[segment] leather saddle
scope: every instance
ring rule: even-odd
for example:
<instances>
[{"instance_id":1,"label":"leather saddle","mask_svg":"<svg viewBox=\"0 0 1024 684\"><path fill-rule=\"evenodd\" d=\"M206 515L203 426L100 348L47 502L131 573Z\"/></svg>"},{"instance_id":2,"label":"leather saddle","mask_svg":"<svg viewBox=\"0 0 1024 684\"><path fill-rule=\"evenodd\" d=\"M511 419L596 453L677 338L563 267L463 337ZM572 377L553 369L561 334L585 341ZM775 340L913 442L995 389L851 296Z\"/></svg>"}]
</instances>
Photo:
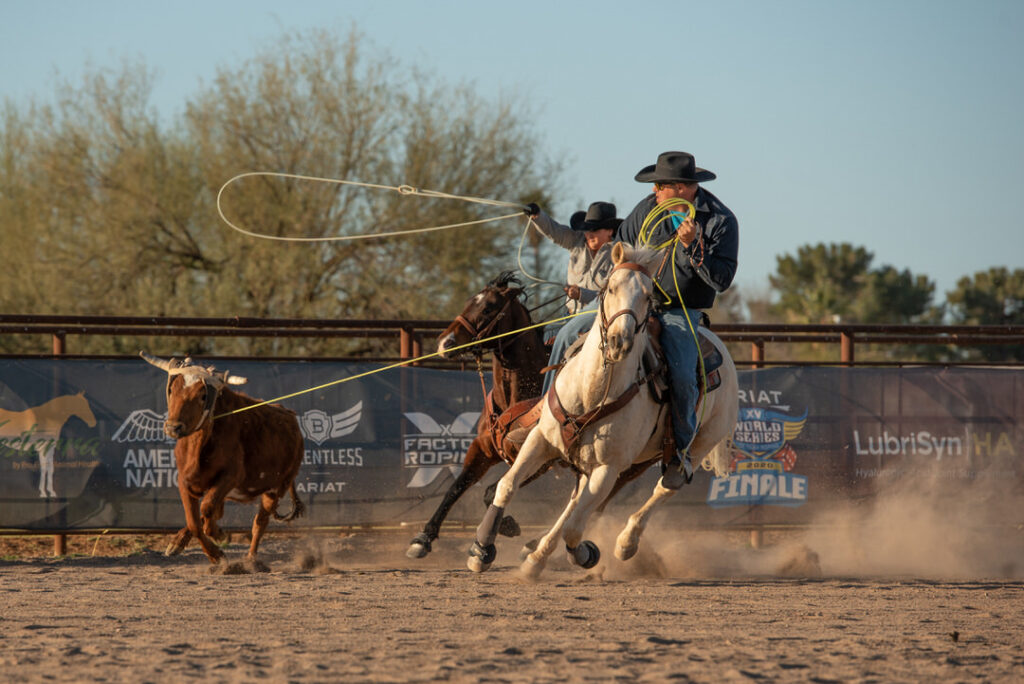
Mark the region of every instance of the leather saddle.
<instances>
[{"instance_id":1,"label":"leather saddle","mask_svg":"<svg viewBox=\"0 0 1024 684\"><path fill-rule=\"evenodd\" d=\"M669 382L667 366L660 341L661 325L656 317L652 316L648 320L648 344L643 356L643 375L653 375L652 381L647 383L654 399L660 403L666 403L669 398L668 392ZM704 368L704 375L698 372L699 400L707 393L717 389L721 384L720 368L725 359L708 336L699 334L700 327L710 330L710 321L706 313L700 312L698 332L698 341ZM572 358L580 351L590 329L583 332L566 350L565 360ZM564 366L565 361L550 369L557 370Z\"/></svg>"}]
</instances>

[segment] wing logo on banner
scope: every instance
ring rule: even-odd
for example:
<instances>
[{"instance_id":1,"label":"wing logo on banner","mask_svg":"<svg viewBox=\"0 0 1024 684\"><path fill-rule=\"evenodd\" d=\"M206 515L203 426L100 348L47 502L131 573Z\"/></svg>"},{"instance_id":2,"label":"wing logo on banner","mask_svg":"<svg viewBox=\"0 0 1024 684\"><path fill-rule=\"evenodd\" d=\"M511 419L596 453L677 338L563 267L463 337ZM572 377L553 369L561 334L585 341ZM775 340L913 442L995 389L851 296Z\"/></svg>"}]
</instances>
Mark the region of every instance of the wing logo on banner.
<instances>
[{"instance_id":1,"label":"wing logo on banner","mask_svg":"<svg viewBox=\"0 0 1024 684\"><path fill-rule=\"evenodd\" d=\"M357 428L362 416L363 402L359 401L352 407L342 412L331 415L319 409L305 410L300 419L300 428L304 438L315 443L319 446L329 439L335 439L352 434Z\"/></svg>"},{"instance_id":2,"label":"wing logo on banner","mask_svg":"<svg viewBox=\"0 0 1024 684\"><path fill-rule=\"evenodd\" d=\"M166 419L166 413L158 413L151 409L137 409L130 413L110 439L114 442L175 442L174 438L167 436L164 432L164 423Z\"/></svg>"},{"instance_id":3,"label":"wing logo on banner","mask_svg":"<svg viewBox=\"0 0 1024 684\"><path fill-rule=\"evenodd\" d=\"M403 442L403 467L416 469L407 487L412 488L425 487L434 481L443 471L448 470L454 477L459 473L464 462L466 452L476 435L475 427L481 412L467 412L460 414L449 424L438 423L432 416L421 412L407 412L403 414L419 433L406 433Z\"/></svg>"}]
</instances>

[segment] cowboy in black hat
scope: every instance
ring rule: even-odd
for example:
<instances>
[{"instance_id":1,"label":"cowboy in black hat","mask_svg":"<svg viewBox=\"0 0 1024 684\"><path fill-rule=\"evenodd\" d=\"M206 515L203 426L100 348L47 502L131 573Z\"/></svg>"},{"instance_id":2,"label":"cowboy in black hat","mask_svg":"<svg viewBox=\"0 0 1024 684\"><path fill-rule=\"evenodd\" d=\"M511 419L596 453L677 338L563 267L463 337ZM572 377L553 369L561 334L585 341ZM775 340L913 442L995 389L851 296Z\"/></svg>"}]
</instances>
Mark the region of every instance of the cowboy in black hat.
<instances>
[{"instance_id":1,"label":"cowboy in black hat","mask_svg":"<svg viewBox=\"0 0 1024 684\"><path fill-rule=\"evenodd\" d=\"M671 151L660 154L655 164L644 167L635 177L636 181L653 183L653 193L642 199L619 227L616 239L638 246L665 249L665 259L655 278L662 332L660 339L669 369L673 428L678 452L663 473L662 485L675 490L691 479L693 473L687 451L696 431L697 375L699 367L699 349L689 322L696 328L700 311L712 308L716 294L729 287L737 270L738 222L733 213L716 197L698 184L717 178L714 173L696 166L693 155L685 152ZM592 324L592 316L576 316L559 331L551 357L551 365L559 363L566 345ZM677 200L685 200L695 209L692 216L688 206Z\"/></svg>"},{"instance_id":2,"label":"cowboy in black hat","mask_svg":"<svg viewBox=\"0 0 1024 684\"><path fill-rule=\"evenodd\" d=\"M636 181L653 183L653 192L638 203L620 227L619 239L637 246L665 249L666 257L654 279L661 303L658 317L662 324L661 341L671 376L672 420L677 453L662 475L662 485L674 490L691 480L693 474L687 451L696 431L695 409L698 398L699 347L694 335L701 311L711 308L717 294L730 286L736 273L739 236L738 222L735 216L719 199L698 184L717 178L714 173L696 166L693 154L670 150L659 155L655 164L643 168L635 177Z\"/></svg>"}]
</instances>

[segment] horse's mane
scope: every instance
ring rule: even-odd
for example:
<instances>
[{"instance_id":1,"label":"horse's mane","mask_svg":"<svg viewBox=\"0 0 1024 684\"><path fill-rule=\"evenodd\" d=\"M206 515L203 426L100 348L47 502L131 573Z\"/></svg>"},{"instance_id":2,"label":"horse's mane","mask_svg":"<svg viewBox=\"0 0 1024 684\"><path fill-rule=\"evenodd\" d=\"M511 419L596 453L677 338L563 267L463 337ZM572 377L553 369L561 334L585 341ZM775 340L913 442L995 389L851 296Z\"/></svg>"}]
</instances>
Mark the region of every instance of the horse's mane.
<instances>
[{"instance_id":1,"label":"horse's mane","mask_svg":"<svg viewBox=\"0 0 1024 684\"><path fill-rule=\"evenodd\" d=\"M528 296L521 282L513 271L504 271L491 280L488 286L500 289L507 289L513 286L519 290L517 298L525 300Z\"/></svg>"},{"instance_id":2,"label":"horse's mane","mask_svg":"<svg viewBox=\"0 0 1024 684\"><path fill-rule=\"evenodd\" d=\"M522 287L521 281L518 279L513 271L504 271L489 282L489 286L501 288L508 287L510 283L511 283L518 287Z\"/></svg>"}]
</instances>

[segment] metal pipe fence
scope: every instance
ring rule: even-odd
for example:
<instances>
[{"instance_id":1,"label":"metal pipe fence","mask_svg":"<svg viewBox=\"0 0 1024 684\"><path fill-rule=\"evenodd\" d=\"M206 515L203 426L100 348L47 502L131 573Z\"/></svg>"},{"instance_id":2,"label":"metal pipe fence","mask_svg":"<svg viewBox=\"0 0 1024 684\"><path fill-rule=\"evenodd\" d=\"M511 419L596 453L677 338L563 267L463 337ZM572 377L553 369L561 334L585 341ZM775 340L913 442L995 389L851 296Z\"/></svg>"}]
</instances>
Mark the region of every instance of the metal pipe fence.
<instances>
[{"instance_id":1,"label":"metal pipe fence","mask_svg":"<svg viewBox=\"0 0 1024 684\"><path fill-rule=\"evenodd\" d=\"M0 335L34 335L52 338L52 354L72 354L74 345L68 345L67 338L91 336L301 338L372 338L388 341L394 350L394 356L376 356L373 360L394 361L422 356L423 342L437 336L450 322L445 320L293 319L232 317L227 318L47 315L9 315L0 315ZM833 361L817 359L810 363L856 365L856 350L860 345L900 346L933 345L958 347L1024 345L1024 325L882 325L848 324L811 325L805 324L715 324L712 329L727 343L751 343L750 359L736 358L737 364L758 367L768 364L808 363L807 359L779 357L769 360L766 355L767 345L816 344L834 346L837 352ZM894 365L900 362L869 361L860 365ZM1022 365L1018 361L1000 365ZM40 343L40 355L45 347Z\"/></svg>"},{"instance_id":2,"label":"metal pipe fence","mask_svg":"<svg viewBox=\"0 0 1024 684\"><path fill-rule=\"evenodd\" d=\"M23 358L35 356L74 358L74 339L88 336L303 338L371 338L385 340L394 350L394 356L348 357L343 360L394 362L422 356L425 339L432 341L450 322L441 320L294 319L229 317L96 316L79 315L0 315L0 336L40 336L39 353L6 354L7 358ZM758 368L774 365L841 365L845 366L958 365L955 361L930 362L891 360L856 361L856 352L861 345L876 345L893 348L921 345L944 345L954 347L1024 345L1024 325L947 326L835 324L830 325L763 324L716 324L712 328L725 343L750 343L750 359L735 358L737 365ZM810 360L795 358L768 358L768 345L809 345L835 347L835 360ZM67 547L67 535L54 534L54 554L65 555ZM465 368L464 362L445 362L430 359L429 365L452 368ZM971 362L970 365L1024 366L1023 361L997 363ZM263 360L285 360L292 357L259 356ZM98 358L124 358L128 356L105 355ZM50 343L48 352L44 341L48 336Z\"/></svg>"}]
</instances>

